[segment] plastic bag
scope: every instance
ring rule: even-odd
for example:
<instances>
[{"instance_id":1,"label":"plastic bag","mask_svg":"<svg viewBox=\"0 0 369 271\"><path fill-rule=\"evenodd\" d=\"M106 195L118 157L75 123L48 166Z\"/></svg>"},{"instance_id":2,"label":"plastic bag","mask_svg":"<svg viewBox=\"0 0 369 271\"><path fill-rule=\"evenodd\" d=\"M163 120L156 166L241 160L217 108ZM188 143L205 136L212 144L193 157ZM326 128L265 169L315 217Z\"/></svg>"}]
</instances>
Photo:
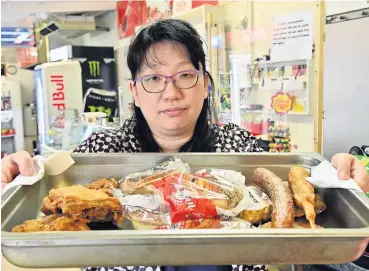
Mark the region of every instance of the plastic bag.
<instances>
[{"instance_id":1,"label":"plastic bag","mask_svg":"<svg viewBox=\"0 0 369 271\"><path fill-rule=\"evenodd\" d=\"M226 217L235 217L248 206L249 198L245 196L247 189L244 184L245 178L242 174L234 171L213 169L207 170L203 170L191 175L189 166L178 159L172 159L162 163L150 170L145 172L131 174L123 179L120 184L122 195L121 201L125 208L126 217L130 219L135 229L163 229L192 228L220 228L219 216Z\"/></svg>"},{"instance_id":2,"label":"plastic bag","mask_svg":"<svg viewBox=\"0 0 369 271\"><path fill-rule=\"evenodd\" d=\"M226 229L248 229L255 228L251 223L240 218L235 217L227 220L221 220L220 222L221 228Z\"/></svg>"},{"instance_id":3,"label":"plastic bag","mask_svg":"<svg viewBox=\"0 0 369 271\"><path fill-rule=\"evenodd\" d=\"M151 169L145 172L133 173L125 177L124 179L120 180L120 188L124 194L130 194L134 193L139 194L144 194L148 192L144 189L150 182L154 182L157 179L177 173L182 173L182 174L191 172L190 168L188 164L184 163L179 159L169 159L157 165Z\"/></svg>"}]
</instances>

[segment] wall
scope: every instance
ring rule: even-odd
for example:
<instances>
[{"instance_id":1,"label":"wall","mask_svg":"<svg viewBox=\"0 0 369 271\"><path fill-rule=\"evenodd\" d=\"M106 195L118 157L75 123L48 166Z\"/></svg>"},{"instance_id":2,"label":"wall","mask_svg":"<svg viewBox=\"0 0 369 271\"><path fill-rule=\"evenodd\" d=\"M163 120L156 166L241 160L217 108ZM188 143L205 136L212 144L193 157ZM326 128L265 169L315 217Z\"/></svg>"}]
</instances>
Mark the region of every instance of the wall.
<instances>
[{"instance_id":1,"label":"wall","mask_svg":"<svg viewBox=\"0 0 369 271\"><path fill-rule=\"evenodd\" d=\"M369 145L369 121L368 117L369 85L369 52L368 48L369 40L369 35L363 35L363 33L369 33L369 18L363 18L357 20L327 25L326 30L324 77L324 108L325 112L323 140L324 154L329 159L334 153L343 152L348 152L352 146Z\"/></svg>"},{"instance_id":2,"label":"wall","mask_svg":"<svg viewBox=\"0 0 369 271\"><path fill-rule=\"evenodd\" d=\"M93 33L89 33L82 36L82 42L84 46L109 46L116 47L118 44L117 18L115 9L114 11L108 11L102 15L96 18L96 26L102 26L110 28L110 32L103 32L97 31Z\"/></svg>"},{"instance_id":3,"label":"wall","mask_svg":"<svg viewBox=\"0 0 369 271\"><path fill-rule=\"evenodd\" d=\"M118 36L117 27L116 14L115 10L111 11L105 11L102 15L95 17L96 25L109 28L110 30L109 32L97 31L85 34L85 35L72 39L66 39L61 36L57 32L49 37L49 46L50 50L66 45L94 46L108 46L115 47L118 43Z\"/></svg>"},{"instance_id":4,"label":"wall","mask_svg":"<svg viewBox=\"0 0 369 271\"><path fill-rule=\"evenodd\" d=\"M74 39L67 39L63 37L57 32L56 32L49 36L49 50L50 50L61 47L67 45L83 45L83 41L82 37L78 37Z\"/></svg>"},{"instance_id":5,"label":"wall","mask_svg":"<svg viewBox=\"0 0 369 271\"><path fill-rule=\"evenodd\" d=\"M326 11L327 15L331 15L349 11L366 8L369 8L369 3L368 3L364 0L348 0L344 1L327 1L326 6Z\"/></svg>"}]
</instances>

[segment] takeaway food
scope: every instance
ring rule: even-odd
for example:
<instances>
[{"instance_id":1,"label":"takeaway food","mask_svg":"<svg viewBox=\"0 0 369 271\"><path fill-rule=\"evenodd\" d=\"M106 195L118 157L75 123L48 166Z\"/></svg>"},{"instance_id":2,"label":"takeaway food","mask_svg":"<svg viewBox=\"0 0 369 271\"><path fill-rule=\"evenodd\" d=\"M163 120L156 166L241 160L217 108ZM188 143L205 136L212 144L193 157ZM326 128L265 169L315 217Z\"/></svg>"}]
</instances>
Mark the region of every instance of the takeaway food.
<instances>
[{"instance_id":1,"label":"takeaway food","mask_svg":"<svg viewBox=\"0 0 369 271\"><path fill-rule=\"evenodd\" d=\"M264 168L256 168L254 172L252 179L253 183L263 189L269 197L273 203L272 218L272 228L292 228L294 219L294 206L291 192L288 186L285 182L272 172Z\"/></svg>"},{"instance_id":2,"label":"takeaway food","mask_svg":"<svg viewBox=\"0 0 369 271\"><path fill-rule=\"evenodd\" d=\"M326 210L327 206L326 205L319 194L315 194L315 198L314 207L315 213L318 214ZM305 212L303 208L298 207L295 205L294 213L296 218L303 217L305 216Z\"/></svg>"},{"instance_id":3,"label":"takeaway food","mask_svg":"<svg viewBox=\"0 0 369 271\"><path fill-rule=\"evenodd\" d=\"M109 196L113 196L112 189L113 188L117 189L118 187L118 182L113 178L111 179L101 179L94 182L86 186L86 188L90 189L97 190L101 191L105 193Z\"/></svg>"},{"instance_id":4,"label":"takeaway food","mask_svg":"<svg viewBox=\"0 0 369 271\"><path fill-rule=\"evenodd\" d=\"M264 221L269 221L272 211L272 203L268 196L259 189L257 187L249 186L248 189L249 196L251 200L249 204L246 209L239 213L239 217L253 224L258 224Z\"/></svg>"},{"instance_id":5,"label":"takeaway food","mask_svg":"<svg viewBox=\"0 0 369 271\"><path fill-rule=\"evenodd\" d=\"M303 167L293 166L289 172L288 177L288 181L295 205L303 209L305 213L306 217L310 223L311 229L316 227L315 221L316 215L314 207L315 199L314 187L305 179L310 175Z\"/></svg>"},{"instance_id":6,"label":"takeaway food","mask_svg":"<svg viewBox=\"0 0 369 271\"><path fill-rule=\"evenodd\" d=\"M236 171L219 169L205 169L192 173L190 167L178 159L170 159L161 163L148 171L130 174L118 182L114 179L102 179L85 186L75 185L50 190L48 196L43 199L42 212L47 216L27 221L13 229L14 232L37 231L92 230L103 229L109 224L115 226L108 229L127 229L132 228L137 230L168 229L217 229L221 228L234 229L243 229L265 227L281 228L306 227L306 223L301 226L305 216L311 220L311 209L304 208L306 199L305 195L314 196L313 214L324 211L326 207L320 197L314 195L314 190L307 186L304 178L308 173L297 167L291 169L288 181L284 181L267 169L259 168L254 171L253 180L254 186L245 186L245 176ZM315 216L312 224L310 220L309 227L315 225ZM122 224L124 218L128 218L127 223ZM301 216L303 220L294 219Z\"/></svg>"},{"instance_id":7,"label":"takeaway food","mask_svg":"<svg viewBox=\"0 0 369 271\"><path fill-rule=\"evenodd\" d=\"M118 199L112 196L114 188L118 188L118 182L114 179L102 179L85 186L77 185L64 187L50 190L48 196L43 199L43 204L41 210L46 216L26 221L22 224L13 228L12 232L26 232L49 231L79 231L90 230L89 222L111 222L118 224L123 222L123 209Z\"/></svg>"},{"instance_id":8,"label":"takeaway food","mask_svg":"<svg viewBox=\"0 0 369 271\"><path fill-rule=\"evenodd\" d=\"M188 165L177 159L162 162L159 166L148 171L132 174L121 180L120 187L123 195L117 195L125 209L125 216L131 220L135 229L178 228L197 228L201 227L214 228L220 228L220 223L215 221L220 217L236 217L241 211L245 210L248 204L247 189L244 183L245 179L243 175L234 171L211 169L202 170L192 174Z\"/></svg>"},{"instance_id":9,"label":"takeaway food","mask_svg":"<svg viewBox=\"0 0 369 271\"><path fill-rule=\"evenodd\" d=\"M69 217L58 214L53 214L53 215L41 217L34 219L25 221L24 223L13 228L11 232L32 232L53 231L89 231L90 229L87 224L89 221L83 218L77 218Z\"/></svg>"},{"instance_id":10,"label":"takeaway food","mask_svg":"<svg viewBox=\"0 0 369 271\"><path fill-rule=\"evenodd\" d=\"M90 189L80 185L73 185L75 186L64 187L50 190L48 197L43 198L43 204L41 210L45 215L55 214L59 213L76 218L85 218L92 222L103 222L112 221L118 224L123 221L122 208L118 199L110 196L103 192L98 190Z\"/></svg>"}]
</instances>

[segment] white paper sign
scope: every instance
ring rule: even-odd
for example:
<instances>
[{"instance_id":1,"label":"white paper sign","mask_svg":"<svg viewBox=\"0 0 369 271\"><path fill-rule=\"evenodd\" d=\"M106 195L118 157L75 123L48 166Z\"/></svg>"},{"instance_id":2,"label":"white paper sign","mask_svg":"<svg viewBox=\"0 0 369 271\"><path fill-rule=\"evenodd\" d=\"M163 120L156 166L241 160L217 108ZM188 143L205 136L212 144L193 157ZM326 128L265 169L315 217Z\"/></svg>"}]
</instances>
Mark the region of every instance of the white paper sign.
<instances>
[{"instance_id":1,"label":"white paper sign","mask_svg":"<svg viewBox=\"0 0 369 271\"><path fill-rule=\"evenodd\" d=\"M288 61L304 59L311 59L312 55L313 43L314 15L313 11L305 11L292 14L274 17L272 23L271 60L274 61Z\"/></svg>"}]
</instances>

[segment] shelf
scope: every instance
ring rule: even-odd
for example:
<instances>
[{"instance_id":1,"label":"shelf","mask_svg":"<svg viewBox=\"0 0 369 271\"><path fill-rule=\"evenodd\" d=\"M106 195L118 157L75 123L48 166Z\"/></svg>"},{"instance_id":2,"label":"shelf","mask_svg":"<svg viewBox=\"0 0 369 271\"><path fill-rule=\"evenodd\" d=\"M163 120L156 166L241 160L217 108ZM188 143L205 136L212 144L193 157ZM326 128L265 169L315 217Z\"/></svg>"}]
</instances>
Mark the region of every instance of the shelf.
<instances>
[{"instance_id":1,"label":"shelf","mask_svg":"<svg viewBox=\"0 0 369 271\"><path fill-rule=\"evenodd\" d=\"M1 122L6 123L6 122L10 122L11 121L13 116L13 112L10 110L3 110L5 111L1 111Z\"/></svg>"},{"instance_id":2,"label":"shelf","mask_svg":"<svg viewBox=\"0 0 369 271\"><path fill-rule=\"evenodd\" d=\"M309 61L306 59L302 59L298 60L284 61L275 61L271 60L267 61L259 61L253 64L259 65L257 64L262 65L274 65L282 63L284 64L286 63L290 65L291 63L301 63L305 64ZM298 64L291 64L293 65L297 65Z\"/></svg>"},{"instance_id":3,"label":"shelf","mask_svg":"<svg viewBox=\"0 0 369 271\"><path fill-rule=\"evenodd\" d=\"M1 138L11 138L15 137L15 135L2 135Z\"/></svg>"},{"instance_id":4,"label":"shelf","mask_svg":"<svg viewBox=\"0 0 369 271\"><path fill-rule=\"evenodd\" d=\"M266 110L268 111L262 110L251 110L244 108L241 107L241 109L247 111L247 113L263 114L267 115L276 114L274 110ZM309 115L308 112L289 112L285 115Z\"/></svg>"},{"instance_id":5,"label":"shelf","mask_svg":"<svg viewBox=\"0 0 369 271\"><path fill-rule=\"evenodd\" d=\"M307 75L303 75L301 76L296 77L298 78L292 77L282 77L283 79L283 81L287 81L294 80L303 81L301 82L306 83L308 82L308 78ZM260 83L260 79L254 78L252 81L253 85L259 85ZM279 78L278 76L276 77L272 77L275 78ZM269 79L271 78L267 78L265 79Z\"/></svg>"},{"instance_id":6,"label":"shelf","mask_svg":"<svg viewBox=\"0 0 369 271\"><path fill-rule=\"evenodd\" d=\"M1 96L1 99L11 99L11 96Z\"/></svg>"}]
</instances>

